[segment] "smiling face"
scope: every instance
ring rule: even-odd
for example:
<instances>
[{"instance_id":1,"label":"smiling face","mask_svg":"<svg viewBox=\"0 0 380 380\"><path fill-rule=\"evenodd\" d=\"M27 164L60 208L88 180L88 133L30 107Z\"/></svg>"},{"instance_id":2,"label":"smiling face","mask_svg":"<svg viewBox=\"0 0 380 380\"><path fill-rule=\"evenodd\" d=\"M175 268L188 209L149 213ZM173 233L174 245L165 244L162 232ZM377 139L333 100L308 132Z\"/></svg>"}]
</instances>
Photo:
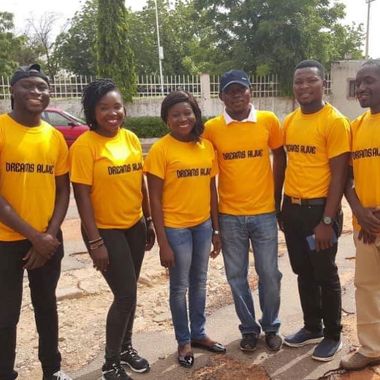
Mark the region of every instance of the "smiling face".
<instances>
[{"instance_id":1,"label":"smiling face","mask_svg":"<svg viewBox=\"0 0 380 380\"><path fill-rule=\"evenodd\" d=\"M293 80L293 90L295 98L302 108L310 108L311 110L319 108L323 103L323 97L325 82L321 77L318 67L306 67L295 70Z\"/></svg>"},{"instance_id":2,"label":"smiling face","mask_svg":"<svg viewBox=\"0 0 380 380\"><path fill-rule=\"evenodd\" d=\"M20 111L31 114L41 114L44 109L48 106L50 98L49 91L49 87L47 82L39 77L35 77L31 76L31 77L21 79L16 82L11 88L11 93L13 98L14 110Z\"/></svg>"},{"instance_id":3,"label":"smiling face","mask_svg":"<svg viewBox=\"0 0 380 380\"><path fill-rule=\"evenodd\" d=\"M356 78L356 94L361 106L364 107L370 107L372 113L380 113L380 67L374 64L368 64L358 71Z\"/></svg>"},{"instance_id":4,"label":"smiling face","mask_svg":"<svg viewBox=\"0 0 380 380\"><path fill-rule=\"evenodd\" d=\"M242 120L247 117L250 111L251 105L250 107L251 99L251 93L250 88L237 83L233 83L226 87L220 95L220 99L223 101L226 108L227 113L233 118L237 120Z\"/></svg>"},{"instance_id":5,"label":"smiling face","mask_svg":"<svg viewBox=\"0 0 380 380\"><path fill-rule=\"evenodd\" d=\"M192 141L191 132L195 125L196 121L196 117L191 106L188 102L181 102L174 105L168 110L167 119L167 125L171 131L171 135L175 138L180 141Z\"/></svg>"},{"instance_id":6,"label":"smiling face","mask_svg":"<svg viewBox=\"0 0 380 380\"><path fill-rule=\"evenodd\" d=\"M112 90L105 94L98 102L95 107L95 116L97 124L96 132L104 136L108 137L112 137L116 135L125 118L125 113L122 98L118 91Z\"/></svg>"}]
</instances>

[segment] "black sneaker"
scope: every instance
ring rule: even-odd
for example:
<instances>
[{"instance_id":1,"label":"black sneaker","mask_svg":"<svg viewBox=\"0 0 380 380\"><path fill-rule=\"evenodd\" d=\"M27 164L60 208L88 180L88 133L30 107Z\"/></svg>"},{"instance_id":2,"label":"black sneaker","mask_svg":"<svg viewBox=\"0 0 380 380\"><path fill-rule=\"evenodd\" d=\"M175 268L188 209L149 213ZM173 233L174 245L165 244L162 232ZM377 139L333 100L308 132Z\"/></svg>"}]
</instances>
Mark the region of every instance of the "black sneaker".
<instances>
[{"instance_id":1,"label":"black sneaker","mask_svg":"<svg viewBox=\"0 0 380 380\"><path fill-rule=\"evenodd\" d=\"M310 344L315 344L321 342L323 338L323 333L321 332L315 333L308 330L304 328L303 328L294 334L285 337L284 342L287 346L292 347L301 347Z\"/></svg>"},{"instance_id":2,"label":"black sneaker","mask_svg":"<svg viewBox=\"0 0 380 380\"><path fill-rule=\"evenodd\" d=\"M121 353L120 357L120 361L122 365L128 365L134 372L143 373L148 372L150 369L149 363L146 359L141 357L135 349L131 346L129 346L126 350Z\"/></svg>"},{"instance_id":3,"label":"black sneaker","mask_svg":"<svg viewBox=\"0 0 380 380\"><path fill-rule=\"evenodd\" d=\"M132 380L132 378L127 374L122 366L118 363L114 363L111 368L107 369L103 366L102 373L102 380Z\"/></svg>"},{"instance_id":4,"label":"black sneaker","mask_svg":"<svg viewBox=\"0 0 380 380\"><path fill-rule=\"evenodd\" d=\"M60 370L50 376L46 376L46 375L43 376L43 380L71 380L73 379L62 371Z\"/></svg>"},{"instance_id":5,"label":"black sneaker","mask_svg":"<svg viewBox=\"0 0 380 380\"><path fill-rule=\"evenodd\" d=\"M283 340L281 336L275 332L269 332L265 334L265 341L268 348L272 351L278 351L281 349L283 342Z\"/></svg>"},{"instance_id":6,"label":"black sneaker","mask_svg":"<svg viewBox=\"0 0 380 380\"><path fill-rule=\"evenodd\" d=\"M250 352L255 351L257 344L258 338L257 334L253 333L249 333L247 334L243 334L243 337L240 342L240 349L245 352Z\"/></svg>"},{"instance_id":7,"label":"black sneaker","mask_svg":"<svg viewBox=\"0 0 380 380\"><path fill-rule=\"evenodd\" d=\"M314 350L312 357L314 359L320 361L324 361L324 362L333 360L335 356L336 353L341 350L343 345L341 340L334 340L330 338L324 338L317 346Z\"/></svg>"}]
</instances>

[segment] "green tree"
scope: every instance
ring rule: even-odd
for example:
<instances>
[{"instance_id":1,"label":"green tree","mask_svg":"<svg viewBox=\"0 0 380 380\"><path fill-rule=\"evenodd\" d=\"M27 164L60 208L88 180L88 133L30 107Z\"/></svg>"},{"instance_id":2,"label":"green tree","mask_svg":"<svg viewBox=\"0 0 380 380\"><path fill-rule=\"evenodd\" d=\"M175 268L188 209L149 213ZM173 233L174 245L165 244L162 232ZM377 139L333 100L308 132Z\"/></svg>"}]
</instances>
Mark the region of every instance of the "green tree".
<instances>
[{"instance_id":1,"label":"green tree","mask_svg":"<svg viewBox=\"0 0 380 380\"><path fill-rule=\"evenodd\" d=\"M79 11L75 13L74 17L70 20L70 25L67 31L62 33L57 36L56 43L57 47L56 52L60 67L68 70L78 75L96 75L96 42L97 28L96 24L98 0L87 0Z\"/></svg>"},{"instance_id":2,"label":"green tree","mask_svg":"<svg viewBox=\"0 0 380 380\"><path fill-rule=\"evenodd\" d=\"M203 39L198 36L198 27L194 20L194 12L193 2L188 0L178 0L170 8L168 0L158 0L161 44L164 48L164 56L163 65L164 73L173 74L184 74L197 73L203 69L203 63L197 57L201 57L203 52L199 48L199 41ZM87 0L82 7L71 20L68 30L58 36L56 42L60 66L78 75L96 75L96 58L97 14L98 0ZM136 71L139 75L150 74L158 74L158 55L155 12L155 5L153 0L149 0L143 10L136 12L127 12L127 19L129 43L134 54Z\"/></svg>"},{"instance_id":3,"label":"green tree","mask_svg":"<svg viewBox=\"0 0 380 380\"><path fill-rule=\"evenodd\" d=\"M25 38L16 36L12 31L14 27L13 18L13 14L8 12L0 12L0 75L7 76L11 75L16 67L20 64L19 63L16 58L16 54L25 42Z\"/></svg>"},{"instance_id":4,"label":"green tree","mask_svg":"<svg viewBox=\"0 0 380 380\"><path fill-rule=\"evenodd\" d=\"M178 0L170 6L168 0L157 0L158 11L159 15L160 39L164 50L163 69L164 73L171 74L190 74L199 72L199 65L195 65L193 55L198 53L198 39L197 25L194 21L194 12L193 2L188 0ZM149 0L142 11L129 14L130 35L132 48L135 54L137 71L140 75L145 74L158 74L158 53L155 8L155 1Z\"/></svg>"},{"instance_id":5,"label":"green tree","mask_svg":"<svg viewBox=\"0 0 380 380\"><path fill-rule=\"evenodd\" d=\"M199 13L198 25L208 31L202 45L209 46L208 65L211 70L219 73L232 67L241 68L251 72L270 72L278 74L284 91L289 93L291 80L295 64L303 59L312 58L320 60L323 64L327 64L336 59L344 59L347 54L357 57L361 55L360 50L363 36L361 26L342 26L340 23L344 16L344 4L337 2L330 5L330 0L247 0L237 1L207 0L194 0L195 7Z\"/></svg>"},{"instance_id":6,"label":"green tree","mask_svg":"<svg viewBox=\"0 0 380 380\"><path fill-rule=\"evenodd\" d=\"M127 23L127 12L123 0L99 0L98 4L96 49L97 55L97 72L99 76L111 78L116 82L125 100L131 101L135 90L136 77L133 52L130 46L130 42Z\"/></svg>"}]
</instances>

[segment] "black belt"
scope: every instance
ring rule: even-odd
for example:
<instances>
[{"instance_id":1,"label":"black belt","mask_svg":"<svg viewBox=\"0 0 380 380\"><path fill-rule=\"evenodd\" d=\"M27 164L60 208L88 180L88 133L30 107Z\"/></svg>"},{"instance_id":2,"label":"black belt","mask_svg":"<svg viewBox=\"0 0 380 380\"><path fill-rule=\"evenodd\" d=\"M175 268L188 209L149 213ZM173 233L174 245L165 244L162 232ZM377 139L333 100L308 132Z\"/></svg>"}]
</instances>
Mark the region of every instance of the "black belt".
<instances>
[{"instance_id":1,"label":"black belt","mask_svg":"<svg viewBox=\"0 0 380 380\"><path fill-rule=\"evenodd\" d=\"M285 200L292 204L296 204L302 206L321 206L325 205L326 201L326 199L325 197L321 198L316 198L304 199L295 197L291 197L287 195L284 195L284 200Z\"/></svg>"}]
</instances>

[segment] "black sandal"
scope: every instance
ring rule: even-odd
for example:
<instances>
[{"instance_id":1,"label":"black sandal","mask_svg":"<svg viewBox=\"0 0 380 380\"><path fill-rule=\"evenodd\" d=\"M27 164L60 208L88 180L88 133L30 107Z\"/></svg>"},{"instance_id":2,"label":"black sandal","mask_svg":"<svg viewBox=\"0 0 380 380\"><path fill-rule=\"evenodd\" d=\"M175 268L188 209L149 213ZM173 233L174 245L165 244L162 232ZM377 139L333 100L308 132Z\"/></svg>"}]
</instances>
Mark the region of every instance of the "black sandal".
<instances>
[{"instance_id":1,"label":"black sandal","mask_svg":"<svg viewBox=\"0 0 380 380\"><path fill-rule=\"evenodd\" d=\"M193 366L194 362L194 357L192 352L189 352L184 355L182 355L178 354L178 363L182 366L186 368L190 368Z\"/></svg>"},{"instance_id":2,"label":"black sandal","mask_svg":"<svg viewBox=\"0 0 380 380\"><path fill-rule=\"evenodd\" d=\"M194 341L191 342L192 347L194 347L207 350L214 353L225 353L226 351L226 347L220 343L212 341L212 344L208 345L199 341L194 340Z\"/></svg>"}]
</instances>

